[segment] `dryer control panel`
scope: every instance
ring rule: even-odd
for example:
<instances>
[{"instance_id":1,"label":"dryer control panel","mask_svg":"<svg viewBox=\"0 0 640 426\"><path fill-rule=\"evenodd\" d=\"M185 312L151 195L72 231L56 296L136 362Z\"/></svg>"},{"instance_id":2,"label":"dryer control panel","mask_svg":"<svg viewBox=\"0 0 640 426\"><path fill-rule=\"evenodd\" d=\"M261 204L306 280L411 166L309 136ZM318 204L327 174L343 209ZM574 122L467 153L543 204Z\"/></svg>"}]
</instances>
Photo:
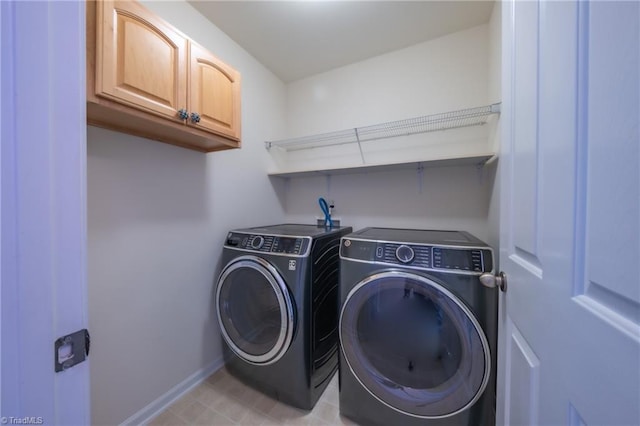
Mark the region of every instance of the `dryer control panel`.
<instances>
[{"instance_id":1,"label":"dryer control panel","mask_svg":"<svg viewBox=\"0 0 640 426\"><path fill-rule=\"evenodd\" d=\"M225 247L255 252L270 253L286 255L302 256L308 254L309 242L309 238L303 237L294 237L273 235L255 234L250 234L231 232L227 236Z\"/></svg>"},{"instance_id":2,"label":"dryer control panel","mask_svg":"<svg viewBox=\"0 0 640 426\"><path fill-rule=\"evenodd\" d=\"M343 238L341 242L340 254L342 258L381 264L398 265L409 268L443 271L479 275L485 272L493 272L493 260L492 249L485 247L457 247L421 244L374 241Z\"/></svg>"}]
</instances>

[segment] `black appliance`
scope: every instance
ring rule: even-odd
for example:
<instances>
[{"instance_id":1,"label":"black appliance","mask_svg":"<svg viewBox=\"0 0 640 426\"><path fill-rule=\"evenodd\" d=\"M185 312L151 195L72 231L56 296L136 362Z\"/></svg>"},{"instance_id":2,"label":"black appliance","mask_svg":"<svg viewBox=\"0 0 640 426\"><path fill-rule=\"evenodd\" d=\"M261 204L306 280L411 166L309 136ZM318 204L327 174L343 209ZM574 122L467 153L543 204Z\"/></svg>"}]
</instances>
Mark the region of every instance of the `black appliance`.
<instances>
[{"instance_id":1,"label":"black appliance","mask_svg":"<svg viewBox=\"0 0 640 426\"><path fill-rule=\"evenodd\" d=\"M353 230L349 227L324 228L313 225L283 224L230 231L227 236L222 255L223 268L217 283L216 294L217 314L224 342L224 357L228 371L249 385L283 402L302 409L312 409L337 369L338 316L339 294L339 239Z\"/></svg>"},{"instance_id":2,"label":"black appliance","mask_svg":"<svg viewBox=\"0 0 640 426\"><path fill-rule=\"evenodd\" d=\"M341 257L340 370L340 413L362 425L450 426L455 425L495 425L495 405L498 289L481 285L480 275L494 272L493 251L489 246L466 232L379 228L368 228L342 237L340 252Z\"/></svg>"}]
</instances>

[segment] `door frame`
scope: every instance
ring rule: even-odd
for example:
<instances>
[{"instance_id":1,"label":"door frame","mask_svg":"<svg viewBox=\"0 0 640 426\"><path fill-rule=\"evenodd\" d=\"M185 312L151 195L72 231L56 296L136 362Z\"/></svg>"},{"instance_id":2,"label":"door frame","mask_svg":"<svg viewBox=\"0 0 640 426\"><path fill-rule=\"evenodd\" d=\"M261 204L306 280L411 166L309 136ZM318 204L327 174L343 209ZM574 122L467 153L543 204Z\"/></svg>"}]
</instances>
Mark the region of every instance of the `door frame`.
<instances>
[{"instance_id":1,"label":"door frame","mask_svg":"<svg viewBox=\"0 0 640 426\"><path fill-rule=\"evenodd\" d=\"M498 6L502 7L501 14L502 19L501 26L501 101L500 132L501 136L500 155L500 176L510 175L511 160L510 143L513 128L512 124L513 108L512 96L513 88L512 73L514 24L514 9L512 0L500 1ZM509 396L505 391L505 387L500 385L504 383L508 368L507 345L507 299L504 292L499 292L498 318L497 366L496 377L496 425L505 425L505 408L509 403ZM512 201L503 196L511 191L508 187L511 183L503 179L500 183L500 205L499 224L509 219L510 209L508 204ZM498 263L508 255L506 250L509 245L508 236L500 231L499 244Z\"/></svg>"},{"instance_id":2,"label":"door frame","mask_svg":"<svg viewBox=\"0 0 640 426\"><path fill-rule=\"evenodd\" d=\"M86 197L86 49L85 2L31 2L9 1L0 4L2 99L0 114L2 145L0 150L1 200L1 279L0 314L2 318L0 410L3 417L28 417L47 424L90 424L89 362L85 362L60 373L54 373L54 340L88 326L86 262L87 256Z\"/></svg>"}]
</instances>

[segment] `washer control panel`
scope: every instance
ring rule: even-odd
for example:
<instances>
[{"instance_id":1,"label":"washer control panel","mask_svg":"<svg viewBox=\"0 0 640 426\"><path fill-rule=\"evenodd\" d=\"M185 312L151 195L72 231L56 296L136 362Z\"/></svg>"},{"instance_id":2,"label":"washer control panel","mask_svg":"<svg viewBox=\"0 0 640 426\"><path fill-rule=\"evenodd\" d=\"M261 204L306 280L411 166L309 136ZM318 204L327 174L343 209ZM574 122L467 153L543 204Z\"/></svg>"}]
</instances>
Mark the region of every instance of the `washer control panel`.
<instances>
[{"instance_id":1,"label":"washer control panel","mask_svg":"<svg viewBox=\"0 0 640 426\"><path fill-rule=\"evenodd\" d=\"M384 243L379 242L375 243L376 247L375 257L373 260L384 263L408 265L424 268L431 268L431 252L430 247L426 246L410 244Z\"/></svg>"},{"instance_id":2,"label":"washer control panel","mask_svg":"<svg viewBox=\"0 0 640 426\"><path fill-rule=\"evenodd\" d=\"M485 272L493 272L493 263L492 250L488 248L454 247L408 243L399 243L375 241L368 241L343 238L340 250L341 257L354 260L393 265L400 265L413 268L467 273L480 275Z\"/></svg>"},{"instance_id":3,"label":"washer control panel","mask_svg":"<svg viewBox=\"0 0 640 426\"><path fill-rule=\"evenodd\" d=\"M457 249L437 247L432 248L433 267L439 269L454 269L478 272L483 272L483 255L482 250L470 249Z\"/></svg>"},{"instance_id":4,"label":"washer control panel","mask_svg":"<svg viewBox=\"0 0 640 426\"><path fill-rule=\"evenodd\" d=\"M227 235L225 247L240 249L249 251L273 253L293 255L302 255L307 251L308 243L308 238L267 235L248 234L232 232Z\"/></svg>"},{"instance_id":5,"label":"washer control panel","mask_svg":"<svg viewBox=\"0 0 640 426\"><path fill-rule=\"evenodd\" d=\"M302 245L303 239L298 238L284 237L274 237L272 252L288 254L300 254Z\"/></svg>"},{"instance_id":6,"label":"washer control panel","mask_svg":"<svg viewBox=\"0 0 640 426\"><path fill-rule=\"evenodd\" d=\"M402 263L410 263L415 257L415 252L410 246L406 245L402 245L397 248L395 253L396 259L400 261Z\"/></svg>"}]
</instances>

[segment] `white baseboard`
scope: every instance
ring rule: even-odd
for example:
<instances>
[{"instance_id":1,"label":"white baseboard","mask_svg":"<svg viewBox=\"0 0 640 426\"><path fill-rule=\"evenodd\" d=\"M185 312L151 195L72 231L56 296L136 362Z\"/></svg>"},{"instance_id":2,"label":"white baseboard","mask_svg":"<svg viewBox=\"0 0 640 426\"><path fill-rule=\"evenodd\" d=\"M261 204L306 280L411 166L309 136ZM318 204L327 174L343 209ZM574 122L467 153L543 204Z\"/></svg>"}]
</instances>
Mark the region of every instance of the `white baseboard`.
<instances>
[{"instance_id":1,"label":"white baseboard","mask_svg":"<svg viewBox=\"0 0 640 426\"><path fill-rule=\"evenodd\" d=\"M201 383L208 377L223 366L224 361L222 356L217 359L207 366L197 371L175 386L166 393L158 398L136 413L124 421L120 426L139 425L143 425L148 423L155 417L168 408L171 404Z\"/></svg>"}]
</instances>

